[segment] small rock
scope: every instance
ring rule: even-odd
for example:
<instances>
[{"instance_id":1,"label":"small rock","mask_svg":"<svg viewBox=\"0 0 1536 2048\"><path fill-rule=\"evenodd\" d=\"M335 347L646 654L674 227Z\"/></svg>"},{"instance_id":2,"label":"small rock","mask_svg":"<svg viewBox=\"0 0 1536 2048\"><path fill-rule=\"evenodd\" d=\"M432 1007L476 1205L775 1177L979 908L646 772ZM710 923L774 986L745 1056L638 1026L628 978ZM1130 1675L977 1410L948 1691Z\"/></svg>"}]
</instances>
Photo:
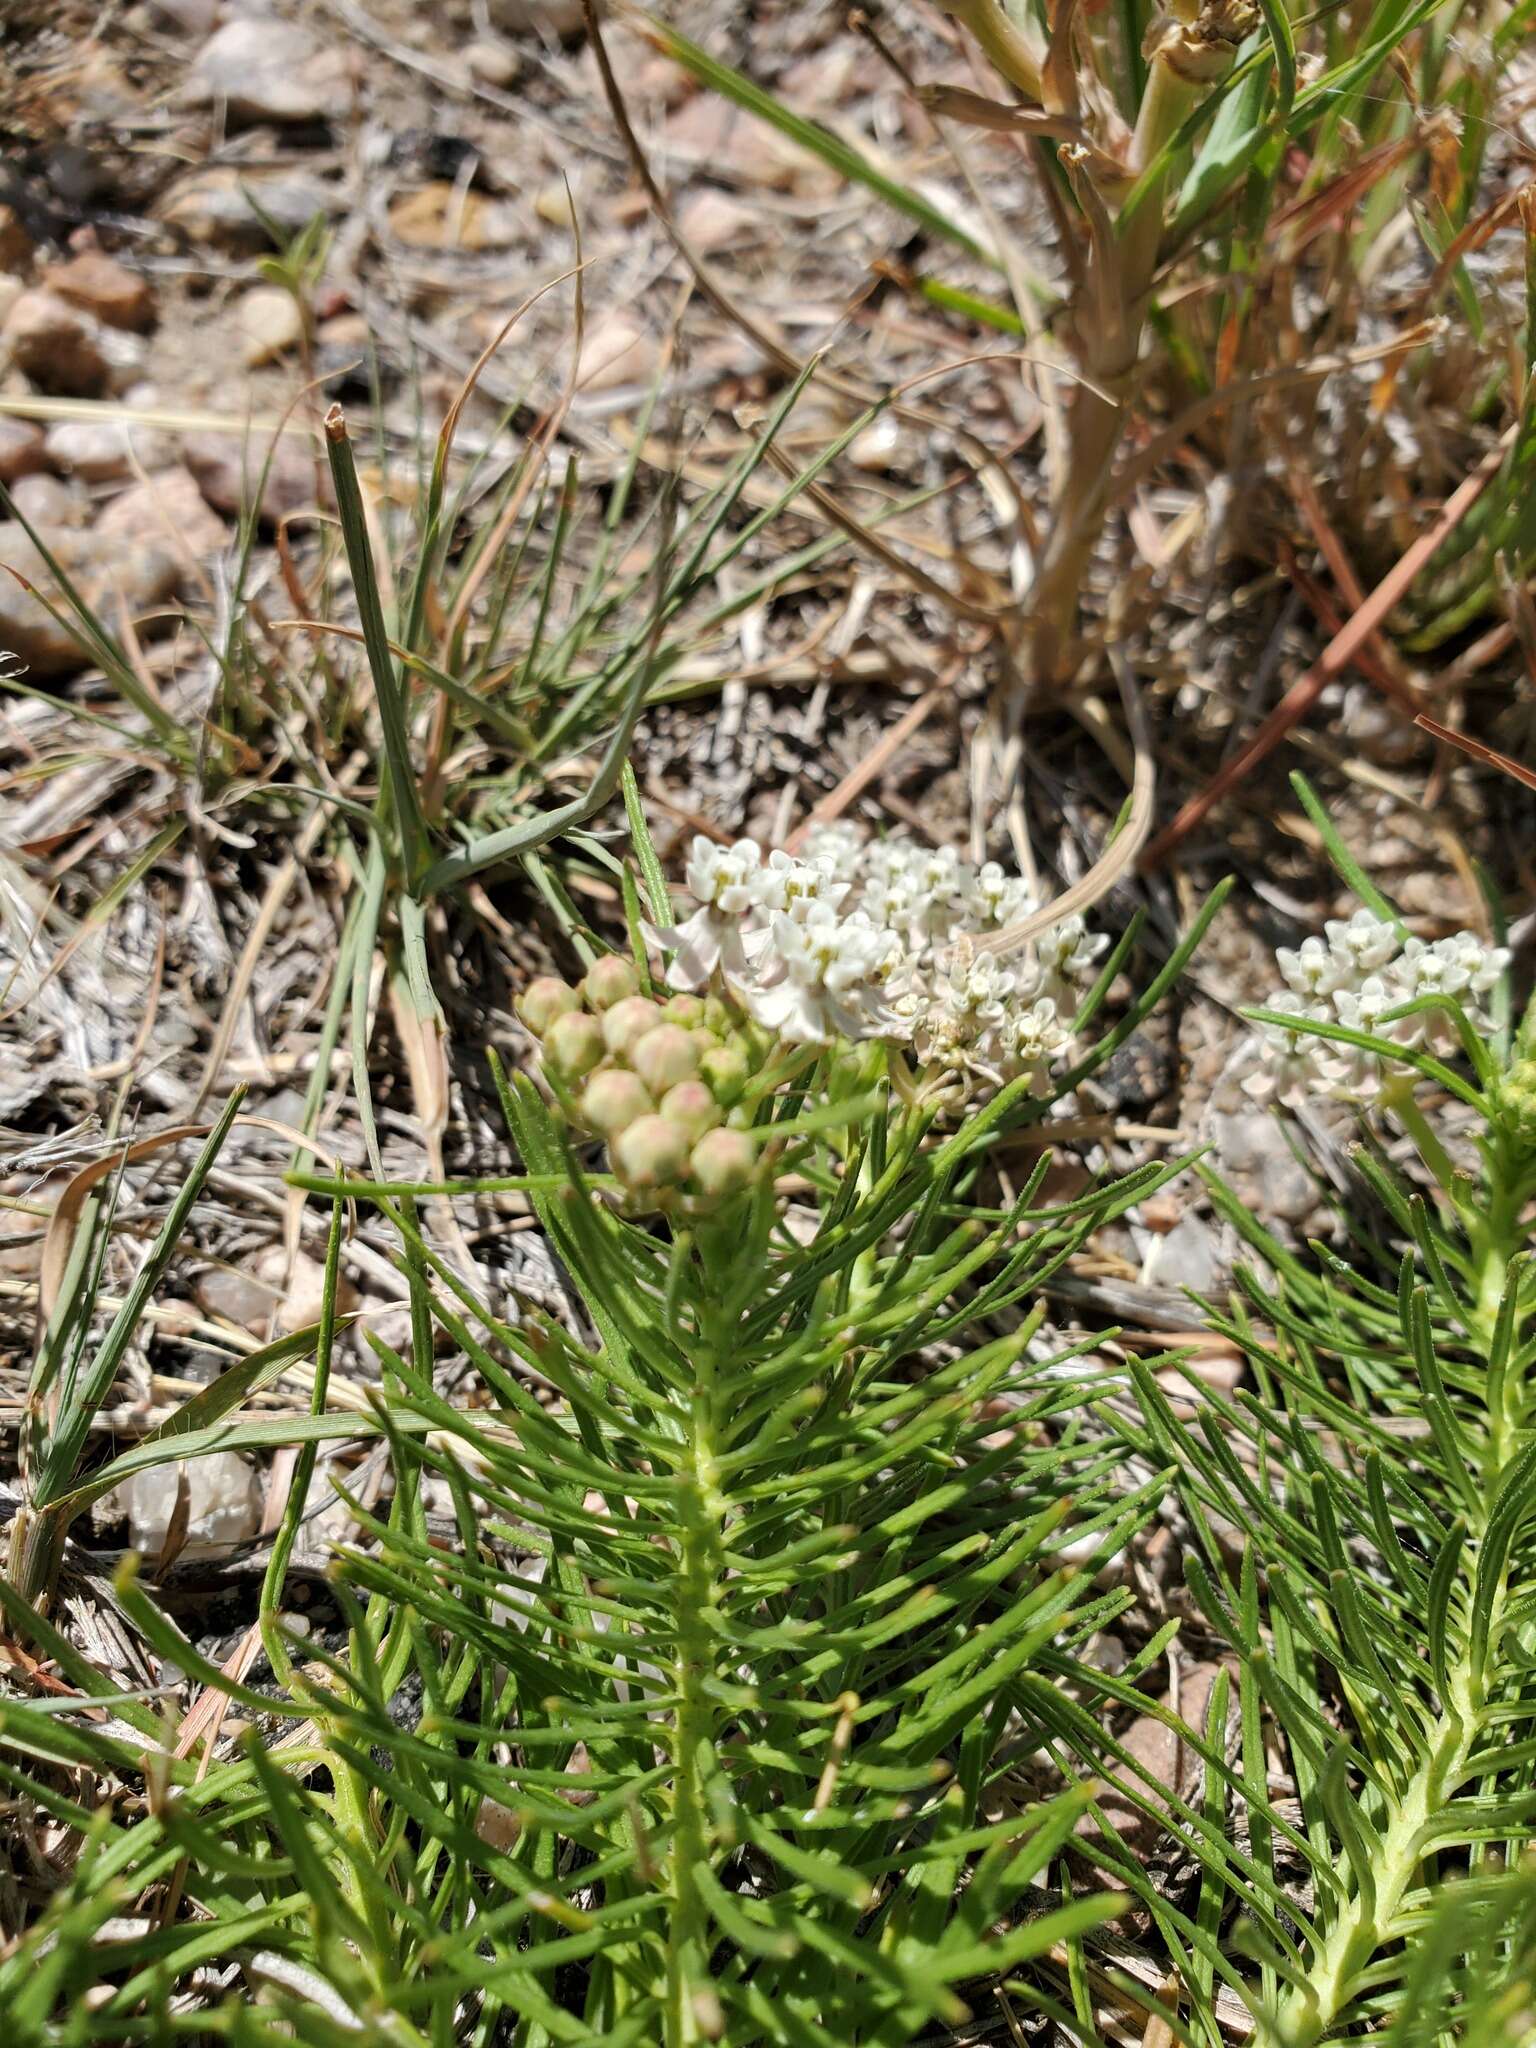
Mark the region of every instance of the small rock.
<instances>
[{"instance_id":1,"label":"small rock","mask_svg":"<svg viewBox=\"0 0 1536 2048\"><path fill-rule=\"evenodd\" d=\"M193 1282L193 1294L200 1307L207 1313L257 1334L264 1332L277 1300L276 1292L248 1274L231 1267L221 1266L199 1273Z\"/></svg>"},{"instance_id":2,"label":"small rock","mask_svg":"<svg viewBox=\"0 0 1536 2048\"><path fill-rule=\"evenodd\" d=\"M845 41L837 45L815 48L811 53L788 64L774 82L775 94L798 112L838 108L849 93L858 59L856 48L851 42Z\"/></svg>"},{"instance_id":3,"label":"small rock","mask_svg":"<svg viewBox=\"0 0 1536 2048\"><path fill-rule=\"evenodd\" d=\"M515 84L522 70L521 61L516 51L505 43L482 39L470 43L463 53L464 61L471 76L492 87L506 89Z\"/></svg>"},{"instance_id":4,"label":"small rock","mask_svg":"<svg viewBox=\"0 0 1536 2048\"><path fill-rule=\"evenodd\" d=\"M91 316L44 287L25 290L11 308L2 333L12 362L46 392L75 396L98 396L108 385L112 369L105 343L105 330Z\"/></svg>"},{"instance_id":5,"label":"small rock","mask_svg":"<svg viewBox=\"0 0 1536 2048\"><path fill-rule=\"evenodd\" d=\"M222 166L200 172L178 184L157 209L159 218L197 244L234 252L253 251L270 252L271 239L252 205L252 198L279 231L295 233L317 216L330 216L339 209L336 188L302 172L262 173Z\"/></svg>"},{"instance_id":6,"label":"small rock","mask_svg":"<svg viewBox=\"0 0 1536 2048\"><path fill-rule=\"evenodd\" d=\"M713 253L757 230L757 219L753 212L726 193L713 187L704 187L690 192L679 209L678 226L685 240L702 253Z\"/></svg>"},{"instance_id":7,"label":"small rock","mask_svg":"<svg viewBox=\"0 0 1536 2048\"><path fill-rule=\"evenodd\" d=\"M159 1557L176 1508L180 1483L188 1488L188 1517L183 1555L195 1555L250 1539L260 1527L262 1490L255 1470L235 1453L217 1452L199 1458L137 1472L110 1496L129 1526L129 1543L141 1556Z\"/></svg>"},{"instance_id":8,"label":"small rock","mask_svg":"<svg viewBox=\"0 0 1536 2048\"><path fill-rule=\"evenodd\" d=\"M807 194L828 191L836 182L819 161L765 124L754 120L722 97L696 93L669 116L662 131L666 150L676 161L718 180L723 178L743 187Z\"/></svg>"},{"instance_id":9,"label":"small rock","mask_svg":"<svg viewBox=\"0 0 1536 2048\"><path fill-rule=\"evenodd\" d=\"M356 1538L356 1522L352 1508L337 1494L335 1479L353 1491L356 1479L344 1463L329 1459L318 1465L308 1488L294 1552L294 1565L323 1572L332 1564L337 1547Z\"/></svg>"},{"instance_id":10,"label":"small rock","mask_svg":"<svg viewBox=\"0 0 1536 2048\"><path fill-rule=\"evenodd\" d=\"M438 179L399 199L388 209L391 232L407 246L427 248L458 248L474 251L507 246L517 238L518 223L510 206L449 182Z\"/></svg>"},{"instance_id":11,"label":"small rock","mask_svg":"<svg viewBox=\"0 0 1536 2048\"><path fill-rule=\"evenodd\" d=\"M207 1309L263 1338L271 1327L281 1334L319 1322L323 1303L324 1267L306 1253L296 1253L290 1274L287 1251L280 1243L265 1247L244 1271L229 1267L214 1267L199 1276L193 1287L197 1300ZM359 1300L356 1288L344 1276L338 1284L337 1305L340 1313L350 1313Z\"/></svg>"},{"instance_id":12,"label":"small rock","mask_svg":"<svg viewBox=\"0 0 1536 2048\"><path fill-rule=\"evenodd\" d=\"M15 418L0 413L0 484L10 487L22 478L47 468L45 431L36 423Z\"/></svg>"},{"instance_id":13,"label":"small rock","mask_svg":"<svg viewBox=\"0 0 1536 2048\"><path fill-rule=\"evenodd\" d=\"M86 250L62 264L50 265L42 273L42 283L62 298L93 315L109 327L141 332L152 326L155 316L155 295L149 281L99 250Z\"/></svg>"},{"instance_id":14,"label":"small rock","mask_svg":"<svg viewBox=\"0 0 1536 2048\"><path fill-rule=\"evenodd\" d=\"M572 193L564 179L552 181L541 187L534 201L534 210L539 217L550 225L569 231L573 226L578 216L572 202Z\"/></svg>"},{"instance_id":15,"label":"small rock","mask_svg":"<svg viewBox=\"0 0 1536 2048\"><path fill-rule=\"evenodd\" d=\"M114 627L124 604L130 617L160 604L174 592L178 579L178 565L167 548L142 540L135 542L62 528L44 534L48 546L85 601ZM0 644L37 677L72 673L90 664L90 657L39 600L11 575L0 575ZM18 522L0 522L0 560L46 595L66 618L68 605L54 585L48 567Z\"/></svg>"},{"instance_id":16,"label":"small rock","mask_svg":"<svg viewBox=\"0 0 1536 2048\"><path fill-rule=\"evenodd\" d=\"M180 544L193 558L200 559L223 552L231 537L223 520L210 508L191 473L179 464L153 471L109 502L96 523L101 535L130 537L146 534Z\"/></svg>"},{"instance_id":17,"label":"small rock","mask_svg":"<svg viewBox=\"0 0 1536 2048\"><path fill-rule=\"evenodd\" d=\"M11 271L21 270L30 262L33 252L33 243L14 207L8 204L0 204L0 269Z\"/></svg>"},{"instance_id":18,"label":"small rock","mask_svg":"<svg viewBox=\"0 0 1536 2048\"><path fill-rule=\"evenodd\" d=\"M44 532L53 527L81 526L89 521L92 509L90 498L79 485L66 482L48 472L22 476L11 490L11 498L19 514L36 528Z\"/></svg>"},{"instance_id":19,"label":"small rock","mask_svg":"<svg viewBox=\"0 0 1536 2048\"><path fill-rule=\"evenodd\" d=\"M1168 1396L1177 1414L1186 1419L1197 1411L1206 1390L1211 1389L1227 1397L1233 1393L1243 1377L1244 1361L1235 1348L1214 1335L1208 1343L1193 1351L1182 1367L1163 1367L1156 1374L1158 1384ZM1193 1341L1195 1333L1190 1338L1177 1340L1182 1344Z\"/></svg>"},{"instance_id":20,"label":"small rock","mask_svg":"<svg viewBox=\"0 0 1536 2048\"><path fill-rule=\"evenodd\" d=\"M273 17L233 19L216 31L194 59L181 97L184 105L222 104L234 122L311 123L343 113L351 97L352 71L341 49L320 39L307 30Z\"/></svg>"},{"instance_id":21,"label":"small rock","mask_svg":"<svg viewBox=\"0 0 1536 2048\"><path fill-rule=\"evenodd\" d=\"M1402 710L1366 686L1354 686L1347 691L1339 729L1366 758L1388 768L1402 767L1419 755L1423 748L1423 734Z\"/></svg>"},{"instance_id":22,"label":"small rock","mask_svg":"<svg viewBox=\"0 0 1536 2048\"><path fill-rule=\"evenodd\" d=\"M303 1251L295 1253L290 1267L288 1254L282 1245L272 1245L257 1257L253 1270L257 1280L279 1294L278 1329L286 1332L319 1323L324 1299L324 1266ZM358 1307L358 1289L344 1276L338 1276L337 1311L346 1315Z\"/></svg>"},{"instance_id":23,"label":"small rock","mask_svg":"<svg viewBox=\"0 0 1536 2048\"><path fill-rule=\"evenodd\" d=\"M588 330L580 355L577 380L580 389L594 391L609 389L645 379L654 365L654 353L650 341L638 324L622 313L611 312L600 317Z\"/></svg>"},{"instance_id":24,"label":"small rock","mask_svg":"<svg viewBox=\"0 0 1536 2048\"><path fill-rule=\"evenodd\" d=\"M350 311L337 314L321 322L316 333L317 346L327 362L337 364L366 357L371 336L370 325L365 315Z\"/></svg>"},{"instance_id":25,"label":"small rock","mask_svg":"<svg viewBox=\"0 0 1536 2048\"><path fill-rule=\"evenodd\" d=\"M1166 1189L1138 1204L1139 1219L1147 1229L1159 1234L1171 1232L1176 1226L1184 1212L1185 1202L1180 1194L1172 1190Z\"/></svg>"},{"instance_id":26,"label":"small rock","mask_svg":"<svg viewBox=\"0 0 1536 2048\"><path fill-rule=\"evenodd\" d=\"M885 413L857 434L847 448L848 458L852 465L867 472L887 472L894 466L901 443L901 430L898 422L891 414Z\"/></svg>"},{"instance_id":27,"label":"small rock","mask_svg":"<svg viewBox=\"0 0 1536 2048\"><path fill-rule=\"evenodd\" d=\"M293 294L279 285L253 287L243 295L237 305L237 317L243 340L243 359L247 367L258 367L297 347L303 336L303 320L298 303Z\"/></svg>"},{"instance_id":28,"label":"small rock","mask_svg":"<svg viewBox=\"0 0 1536 2048\"><path fill-rule=\"evenodd\" d=\"M1292 1150L1279 1118L1259 1109L1230 1114L1218 1114L1211 1120L1217 1164L1223 1175L1238 1185L1239 1192L1250 1194L1260 1218L1302 1223L1318 1204L1318 1187L1311 1173Z\"/></svg>"},{"instance_id":29,"label":"small rock","mask_svg":"<svg viewBox=\"0 0 1536 2048\"><path fill-rule=\"evenodd\" d=\"M510 1855L519 1841L524 1823L522 1813L511 1806L483 1794L474 1823L474 1832L482 1842L503 1855Z\"/></svg>"},{"instance_id":30,"label":"small rock","mask_svg":"<svg viewBox=\"0 0 1536 2048\"><path fill-rule=\"evenodd\" d=\"M1203 1779L1203 1764L1197 1754L1186 1747L1175 1730L1149 1714L1137 1718L1117 1739L1140 1769L1116 1766L1099 1804L1104 1814L1132 1848L1144 1852L1154 1846L1163 1831L1157 1817L1130 1803L1115 1781L1162 1808L1157 1787L1187 1801ZM1222 1667L1214 1663L1186 1666L1181 1673L1178 1704L1179 1717L1203 1737L1212 1690ZM1077 1825L1079 1834L1097 1833L1097 1820L1089 1814ZM1161 1704L1169 1709L1172 1695L1165 1695Z\"/></svg>"},{"instance_id":31,"label":"small rock","mask_svg":"<svg viewBox=\"0 0 1536 2048\"><path fill-rule=\"evenodd\" d=\"M74 420L58 422L48 429L45 442L51 465L88 483L104 483L126 478L132 474L135 460L143 467L164 465L170 458L171 448L165 435L152 428L136 427L128 420Z\"/></svg>"},{"instance_id":32,"label":"small rock","mask_svg":"<svg viewBox=\"0 0 1536 2048\"><path fill-rule=\"evenodd\" d=\"M1190 1289L1197 1293L1208 1294L1217 1286L1227 1269L1212 1223L1190 1211L1158 1243L1154 1277L1156 1284L1169 1289Z\"/></svg>"},{"instance_id":33,"label":"small rock","mask_svg":"<svg viewBox=\"0 0 1536 2048\"><path fill-rule=\"evenodd\" d=\"M316 467L300 439L282 435L271 449L255 438L247 443L237 436L215 432L200 432L185 436L182 456L207 502L220 512L239 516L260 483L259 517L269 525L316 504ZM262 485L263 465L267 474Z\"/></svg>"}]
</instances>

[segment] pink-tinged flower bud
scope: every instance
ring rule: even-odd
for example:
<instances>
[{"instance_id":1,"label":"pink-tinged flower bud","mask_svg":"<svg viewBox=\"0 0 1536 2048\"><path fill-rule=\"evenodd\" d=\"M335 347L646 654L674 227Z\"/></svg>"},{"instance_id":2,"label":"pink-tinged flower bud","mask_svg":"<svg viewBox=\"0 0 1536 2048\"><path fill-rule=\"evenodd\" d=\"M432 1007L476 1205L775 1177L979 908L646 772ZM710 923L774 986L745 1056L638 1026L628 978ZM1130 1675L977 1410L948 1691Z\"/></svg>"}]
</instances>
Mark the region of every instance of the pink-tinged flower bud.
<instances>
[{"instance_id":1,"label":"pink-tinged flower bud","mask_svg":"<svg viewBox=\"0 0 1536 2048\"><path fill-rule=\"evenodd\" d=\"M626 998L638 995L640 978L632 963L618 954L610 954L596 960L583 979L582 992L594 1011L605 1012Z\"/></svg>"},{"instance_id":2,"label":"pink-tinged flower bud","mask_svg":"<svg viewBox=\"0 0 1536 2048\"><path fill-rule=\"evenodd\" d=\"M687 993L674 993L662 1005L664 1015L669 1021L687 1027L698 1026L704 1018L705 1004L700 997Z\"/></svg>"},{"instance_id":3,"label":"pink-tinged flower bud","mask_svg":"<svg viewBox=\"0 0 1536 2048\"><path fill-rule=\"evenodd\" d=\"M750 1184L756 1168L758 1150L743 1132L718 1128L706 1133L693 1148L690 1160L690 1171L702 1194L713 1199L720 1199L739 1192Z\"/></svg>"},{"instance_id":4,"label":"pink-tinged flower bud","mask_svg":"<svg viewBox=\"0 0 1536 2048\"><path fill-rule=\"evenodd\" d=\"M673 1086L664 1096L660 1105L662 1114L686 1131L695 1141L720 1121L720 1109L707 1086L699 1079L687 1079Z\"/></svg>"},{"instance_id":5,"label":"pink-tinged flower bud","mask_svg":"<svg viewBox=\"0 0 1536 2048\"><path fill-rule=\"evenodd\" d=\"M617 1056L627 1058L639 1040L661 1023L660 1007L640 996L628 996L603 1013L602 1025L606 1046Z\"/></svg>"},{"instance_id":6,"label":"pink-tinged flower bud","mask_svg":"<svg viewBox=\"0 0 1536 2048\"><path fill-rule=\"evenodd\" d=\"M652 1190L679 1181L688 1168L690 1139L689 1133L663 1116L654 1114L640 1117L611 1140L610 1150L615 1172L633 1190Z\"/></svg>"},{"instance_id":7,"label":"pink-tinged flower bud","mask_svg":"<svg viewBox=\"0 0 1536 2048\"><path fill-rule=\"evenodd\" d=\"M637 1120L650 1116L654 1110L653 1100L637 1076L625 1069L609 1069L597 1073L588 1084L583 1094L580 1107L583 1120L590 1128L610 1139Z\"/></svg>"},{"instance_id":8,"label":"pink-tinged flower bud","mask_svg":"<svg viewBox=\"0 0 1536 2048\"><path fill-rule=\"evenodd\" d=\"M544 1034L542 1050L545 1066L553 1075L570 1084L581 1080L596 1068L604 1056L605 1046L601 1025L598 1019L582 1010L557 1016Z\"/></svg>"},{"instance_id":9,"label":"pink-tinged flower bud","mask_svg":"<svg viewBox=\"0 0 1536 2048\"><path fill-rule=\"evenodd\" d=\"M669 1088L694 1076L699 1065L699 1055L688 1031L676 1024L664 1023L649 1031L633 1046L630 1056L632 1066L655 1096L660 1097Z\"/></svg>"},{"instance_id":10,"label":"pink-tinged flower bud","mask_svg":"<svg viewBox=\"0 0 1536 2048\"><path fill-rule=\"evenodd\" d=\"M719 1103L728 1106L738 1100L745 1088L750 1074L750 1065L746 1053L738 1044L717 1045L701 1055L698 1072Z\"/></svg>"},{"instance_id":11,"label":"pink-tinged flower bud","mask_svg":"<svg viewBox=\"0 0 1536 2048\"><path fill-rule=\"evenodd\" d=\"M542 1038L557 1017L574 1013L582 1008L581 995L557 977L541 976L532 981L515 1003L516 1013L534 1036Z\"/></svg>"}]
</instances>

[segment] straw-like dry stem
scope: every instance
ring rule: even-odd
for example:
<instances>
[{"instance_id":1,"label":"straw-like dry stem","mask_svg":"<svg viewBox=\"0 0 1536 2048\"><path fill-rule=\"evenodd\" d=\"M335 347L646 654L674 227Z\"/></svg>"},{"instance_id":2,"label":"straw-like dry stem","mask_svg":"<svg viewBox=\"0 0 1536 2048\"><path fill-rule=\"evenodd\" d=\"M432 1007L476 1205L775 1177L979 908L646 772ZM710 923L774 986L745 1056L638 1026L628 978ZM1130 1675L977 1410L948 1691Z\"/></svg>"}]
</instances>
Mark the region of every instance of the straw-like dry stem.
<instances>
[{"instance_id":1,"label":"straw-like dry stem","mask_svg":"<svg viewBox=\"0 0 1536 2048\"><path fill-rule=\"evenodd\" d=\"M1157 265L1171 161L1163 153L1200 100L1228 73L1241 37L1253 24L1252 8L1219 1L1188 12L1171 12L1155 23L1146 40L1148 80L1121 178L1106 178L1100 160L1089 151L1064 149L1061 154L1087 226L1088 256L1070 316L1070 343L1083 377L1074 394L1069 421L1067 459L1020 622L1018 674L1025 689L1063 682L1071 670L1080 587L1107 512L1114 463L1132 395L1147 304Z\"/></svg>"}]
</instances>

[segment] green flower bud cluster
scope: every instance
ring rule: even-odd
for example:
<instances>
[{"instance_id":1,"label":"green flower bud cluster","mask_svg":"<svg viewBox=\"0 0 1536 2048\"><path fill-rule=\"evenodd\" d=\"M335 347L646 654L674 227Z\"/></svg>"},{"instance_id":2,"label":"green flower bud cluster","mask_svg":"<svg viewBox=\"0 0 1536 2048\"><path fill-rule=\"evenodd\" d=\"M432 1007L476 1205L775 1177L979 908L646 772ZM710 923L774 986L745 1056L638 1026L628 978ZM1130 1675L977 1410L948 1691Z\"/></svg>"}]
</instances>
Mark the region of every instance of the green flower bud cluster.
<instances>
[{"instance_id":1,"label":"green flower bud cluster","mask_svg":"<svg viewBox=\"0 0 1536 2048\"><path fill-rule=\"evenodd\" d=\"M656 1001L642 994L633 964L615 954L597 960L577 988L549 975L532 981L516 1003L517 1014L540 1043L542 1068L551 1090L576 1125L605 1141L612 1170L632 1196L660 1206L680 1196L713 1207L747 1188L756 1175L758 1147L732 1119L746 1120L741 1098L763 1063L767 1046L761 1033L727 1000L678 993Z\"/></svg>"},{"instance_id":2,"label":"green flower bud cluster","mask_svg":"<svg viewBox=\"0 0 1536 2048\"><path fill-rule=\"evenodd\" d=\"M1498 1088L1497 1103L1502 1120L1523 1141L1536 1145L1536 1056L1527 1056L1514 1061L1503 1076Z\"/></svg>"}]
</instances>

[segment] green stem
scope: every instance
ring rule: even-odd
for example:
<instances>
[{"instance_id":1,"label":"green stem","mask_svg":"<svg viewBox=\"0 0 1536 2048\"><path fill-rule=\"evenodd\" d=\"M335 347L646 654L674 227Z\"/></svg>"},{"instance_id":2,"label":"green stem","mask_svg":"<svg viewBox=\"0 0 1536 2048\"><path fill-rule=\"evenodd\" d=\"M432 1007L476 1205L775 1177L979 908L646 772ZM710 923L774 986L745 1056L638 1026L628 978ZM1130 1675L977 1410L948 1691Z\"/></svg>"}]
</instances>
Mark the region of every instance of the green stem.
<instances>
[{"instance_id":1,"label":"green stem","mask_svg":"<svg viewBox=\"0 0 1536 2048\"><path fill-rule=\"evenodd\" d=\"M1447 1808L1466 1781L1470 1759L1486 1738L1484 1715L1497 1682L1498 1650L1507 1595L1507 1566L1494 1589L1486 1651L1480 1664L1466 1638L1449 1664L1440 1736L1393 1799L1392 1819L1382 1834L1369 1886L1357 1885L1327 1934L1306 1977L1287 1987L1272 2018L1255 2034L1255 2048L1314 2048L1345 2018L1365 1972L1383 1949L1403 1937L1399 1920L1405 1898L1420 1880L1424 1827ZM1523 1239L1518 1164L1501 1144L1490 1148L1484 1199L1470 1221L1473 1258L1470 1328L1472 1345L1488 1361L1510 1261ZM1518 1450L1522 1390L1512 1373L1497 1409L1488 1412L1481 1506L1474 1514L1462 1572L1465 1611L1470 1611L1476 1588L1486 1519ZM1442 1144L1409 1097L1390 1105L1451 1201L1459 1179Z\"/></svg>"},{"instance_id":2,"label":"green stem","mask_svg":"<svg viewBox=\"0 0 1536 2048\"><path fill-rule=\"evenodd\" d=\"M1068 453L1025 608L1022 671L1025 685L1058 682L1071 663L1080 591L1106 516L1116 456L1126 425L1162 233L1168 165L1130 217L1108 233L1091 222L1085 283L1074 309L1076 351L1086 378L1075 391L1068 419ZM1171 22L1151 58L1127 170L1133 179L1156 164L1192 109L1229 69L1233 51L1214 30L1207 38L1191 27L1187 33Z\"/></svg>"},{"instance_id":3,"label":"green stem","mask_svg":"<svg viewBox=\"0 0 1536 2048\"><path fill-rule=\"evenodd\" d=\"M1406 1131L1424 1163L1447 1198L1455 1202L1459 1176L1447 1150L1418 1107L1413 1094L1414 1079L1409 1076L1383 1090L1383 1103Z\"/></svg>"},{"instance_id":4,"label":"green stem","mask_svg":"<svg viewBox=\"0 0 1536 2048\"><path fill-rule=\"evenodd\" d=\"M710 1913L696 1877L710 1863L711 1839L706 1791L707 1753L713 1747L717 1709L709 1688L715 1675L714 1638L707 1618L716 1605L727 1504L719 1483L720 1371L729 1358L731 1337L716 1306L719 1296L711 1276L700 1304L702 1326L691 1401L688 1456L680 1474L679 1509L681 1523L674 1623L677 1651L674 1676L678 1703L673 1724L673 1826L666 1878L671 1904L667 1951L667 1991L664 2048L686 2048L716 2037L713 1990L709 1979Z\"/></svg>"}]
</instances>

